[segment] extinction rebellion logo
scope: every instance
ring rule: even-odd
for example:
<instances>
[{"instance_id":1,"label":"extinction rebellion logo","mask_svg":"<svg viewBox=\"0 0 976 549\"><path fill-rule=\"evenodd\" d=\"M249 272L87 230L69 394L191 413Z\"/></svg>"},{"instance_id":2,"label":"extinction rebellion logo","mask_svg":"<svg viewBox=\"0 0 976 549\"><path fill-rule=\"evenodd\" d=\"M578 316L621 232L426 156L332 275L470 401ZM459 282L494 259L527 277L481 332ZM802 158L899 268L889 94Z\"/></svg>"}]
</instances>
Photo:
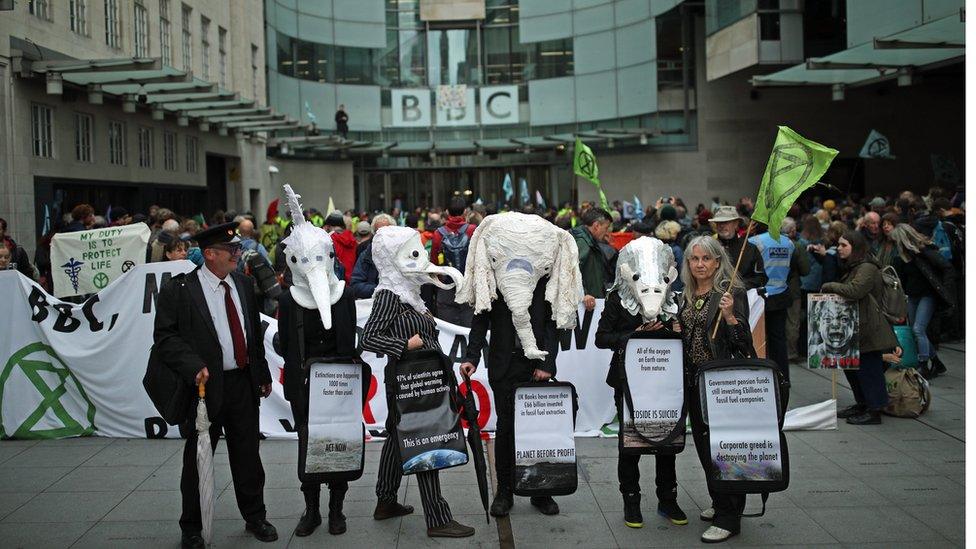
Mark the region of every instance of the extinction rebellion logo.
<instances>
[{"instance_id":1,"label":"extinction rebellion logo","mask_svg":"<svg viewBox=\"0 0 976 549\"><path fill-rule=\"evenodd\" d=\"M37 439L91 435L95 429L94 418L96 410L79 381L49 345L38 342L25 346L10 357L0 374L0 438L14 438ZM16 417L12 410L23 410ZM8 431L8 426L13 428L13 432Z\"/></svg>"}]
</instances>

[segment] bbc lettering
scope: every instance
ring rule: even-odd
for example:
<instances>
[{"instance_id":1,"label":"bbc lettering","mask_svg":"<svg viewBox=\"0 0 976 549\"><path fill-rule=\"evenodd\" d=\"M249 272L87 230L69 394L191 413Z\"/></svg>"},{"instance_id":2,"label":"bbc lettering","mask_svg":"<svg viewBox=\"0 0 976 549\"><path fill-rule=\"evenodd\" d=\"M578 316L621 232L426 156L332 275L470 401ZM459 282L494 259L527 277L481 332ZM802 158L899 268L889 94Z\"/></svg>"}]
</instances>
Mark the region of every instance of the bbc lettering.
<instances>
[{"instance_id":1,"label":"bbc lettering","mask_svg":"<svg viewBox=\"0 0 976 549\"><path fill-rule=\"evenodd\" d=\"M514 124L519 123L518 86L495 86L477 88L478 101L475 100L476 88L465 89L465 106L458 108L439 108L432 101L432 93L430 89L391 89L392 127L430 127L432 123L432 116L435 121L434 125L439 127ZM476 110L480 111L480 120L476 117Z\"/></svg>"}]
</instances>

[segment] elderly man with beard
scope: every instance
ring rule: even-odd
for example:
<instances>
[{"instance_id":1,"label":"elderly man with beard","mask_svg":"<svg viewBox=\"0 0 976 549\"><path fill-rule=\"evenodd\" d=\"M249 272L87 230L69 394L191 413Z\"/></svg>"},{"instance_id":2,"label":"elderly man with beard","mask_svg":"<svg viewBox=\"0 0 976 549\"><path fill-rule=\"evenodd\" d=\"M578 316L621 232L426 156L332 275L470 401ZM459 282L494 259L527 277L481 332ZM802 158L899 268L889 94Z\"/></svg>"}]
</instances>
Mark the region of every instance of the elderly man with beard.
<instances>
[{"instance_id":1,"label":"elderly man with beard","mask_svg":"<svg viewBox=\"0 0 976 549\"><path fill-rule=\"evenodd\" d=\"M746 290L764 287L768 280L762 256L758 248L747 240L749 235L741 236L737 234L741 224L741 218L734 206L719 206L710 221L713 225L716 237L725 250L734 267L741 253L741 260L738 264L737 275L742 282ZM746 250L741 250L744 245Z\"/></svg>"},{"instance_id":2,"label":"elderly man with beard","mask_svg":"<svg viewBox=\"0 0 976 549\"><path fill-rule=\"evenodd\" d=\"M809 364L811 368L851 366L850 361L855 351L854 330L855 323L852 306L844 302L829 300L815 304L811 312L811 317L818 319L819 323L817 331L819 341L811 351L809 358Z\"/></svg>"}]
</instances>

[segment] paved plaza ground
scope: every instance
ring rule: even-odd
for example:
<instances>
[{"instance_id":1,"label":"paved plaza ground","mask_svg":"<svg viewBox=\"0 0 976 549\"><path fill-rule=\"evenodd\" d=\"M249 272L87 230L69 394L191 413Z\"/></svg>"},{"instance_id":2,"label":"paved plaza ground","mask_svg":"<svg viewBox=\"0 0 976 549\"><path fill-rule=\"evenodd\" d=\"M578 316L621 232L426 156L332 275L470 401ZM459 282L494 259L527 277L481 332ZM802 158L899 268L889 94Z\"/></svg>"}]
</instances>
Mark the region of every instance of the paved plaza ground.
<instances>
[{"instance_id":1,"label":"paved plaza ground","mask_svg":"<svg viewBox=\"0 0 976 549\"><path fill-rule=\"evenodd\" d=\"M729 542L733 546L962 547L965 533L965 385L963 343L957 341L941 351L950 374L934 381L932 409L919 420L886 418L881 426L854 427L841 422L837 431L790 432L791 485L787 492L771 495L765 517L743 519L742 533ZM559 498L560 515L546 518L519 497L510 518L486 524L471 466L441 472L442 489L458 521L477 527L476 537L462 540L428 540L415 481L405 476L399 499L418 509L412 516L381 522L371 519L380 444L369 443L365 476L352 484L345 502L349 533L335 538L323 527L305 539L291 535L304 506L296 474L297 446L293 441L265 441L261 448L267 479L265 494L269 519L277 528L281 539L275 544L260 544L245 532L235 504L225 445L221 442L216 459L217 503L215 533L216 547L354 547L358 549L437 546L470 547L647 547L696 545L706 525L697 519L698 512L710 504L702 471L689 435L687 448L678 458L679 503L691 517L687 526L673 526L655 515L652 457L641 460L645 528L634 530L623 525L621 499L616 482L616 439L577 439L580 475L579 490L571 496ZM53 441L0 441L0 548L39 548L178 547L179 539L181 441L88 438ZM830 373L806 371L794 365L791 406L801 406L831 398ZM853 402L845 383L838 392L841 407ZM759 497L750 497L747 512L757 509Z\"/></svg>"}]
</instances>

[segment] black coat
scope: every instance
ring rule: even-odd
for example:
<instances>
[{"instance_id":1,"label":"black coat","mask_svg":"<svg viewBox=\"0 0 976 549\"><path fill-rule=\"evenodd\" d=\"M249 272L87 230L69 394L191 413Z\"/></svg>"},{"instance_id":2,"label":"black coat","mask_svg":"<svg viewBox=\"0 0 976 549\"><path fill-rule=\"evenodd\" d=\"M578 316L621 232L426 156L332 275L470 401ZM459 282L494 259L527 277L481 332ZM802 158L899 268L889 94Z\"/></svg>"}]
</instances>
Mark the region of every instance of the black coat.
<instances>
[{"instance_id":1,"label":"black coat","mask_svg":"<svg viewBox=\"0 0 976 549\"><path fill-rule=\"evenodd\" d=\"M613 350L606 381L608 385L616 390L621 390L621 369L623 365L623 356L627 339L645 322L640 314L632 314L623 306L618 291L611 291L606 298L604 307L595 336L595 344L597 348ZM660 330L671 331L670 326L666 326ZM676 333L674 337L680 337Z\"/></svg>"},{"instance_id":2,"label":"black coat","mask_svg":"<svg viewBox=\"0 0 976 549\"><path fill-rule=\"evenodd\" d=\"M154 350L165 366L176 372L179 377L193 388L192 394L196 394L195 377L204 366L208 367L209 379L206 385L206 400L209 417L213 420L219 413L223 403L223 385L222 352L201 285L198 268L189 273L177 275L163 285L158 296L154 330ZM232 271L231 276L237 289L242 308L245 335L247 340L248 364L253 398L257 400L261 396L260 386L270 384L272 380L265 357L263 335L253 281L249 276ZM196 416L196 398L190 398L187 418L191 422Z\"/></svg>"},{"instance_id":3,"label":"black coat","mask_svg":"<svg viewBox=\"0 0 976 549\"><path fill-rule=\"evenodd\" d=\"M302 398L305 379L305 359L319 357L342 358L354 358L359 356L355 343L356 331L356 309L355 300L350 289L346 286L340 299L331 307L332 319L332 329L326 330L323 325L317 309L307 309L296 303L292 296L290 288L279 296L278 332L280 351L284 360L283 385L285 398L290 401ZM298 337L305 337L305 352L303 357ZM299 331L297 325L299 312L302 316L303 330Z\"/></svg>"},{"instance_id":4,"label":"black coat","mask_svg":"<svg viewBox=\"0 0 976 549\"><path fill-rule=\"evenodd\" d=\"M512 318L511 311L500 294L493 302L491 310L474 315L469 336L465 361L478 365L485 347L487 344L486 362L489 380L503 379L507 375L513 354L517 352L525 359L519 344ZM549 277L544 277L537 283L529 310L531 324L538 348L549 353L545 359L529 361L534 368L556 375L556 358L559 346L558 331L552 316L551 306L545 299L545 288ZM486 338L489 329L491 333L490 345Z\"/></svg>"},{"instance_id":5,"label":"black coat","mask_svg":"<svg viewBox=\"0 0 976 549\"><path fill-rule=\"evenodd\" d=\"M911 262L922 276L926 284L931 288L931 292L940 299L940 311L944 314L951 314L957 300L956 289L956 273L951 264L943 258L936 247L928 244L919 254L915 254ZM897 272L908 290L910 286L905 279L911 276L906 263L898 256L893 263Z\"/></svg>"},{"instance_id":6,"label":"black coat","mask_svg":"<svg viewBox=\"0 0 976 549\"><path fill-rule=\"evenodd\" d=\"M739 357L755 358L757 356L754 348L749 320L749 309L747 293L743 290L737 289L732 290L733 302L733 314L738 322L737 326L731 326L719 317L718 309L721 293L713 289L713 294L708 303L707 318L708 318L707 331L713 360L729 359ZM715 338L710 338L716 322L722 323ZM678 316L679 320L683 311L689 305L681 300ZM682 325L682 332L688 332L690 328ZM686 347L686 353L691 351Z\"/></svg>"},{"instance_id":7,"label":"black coat","mask_svg":"<svg viewBox=\"0 0 976 549\"><path fill-rule=\"evenodd\" d=\"M761 252L754 244L748 242L747 238L738 237L728 241L718 238L720 243L726 251L733 267L737 262L741 250L742 258L738 271L738 277L742 282L746 290L764 288L768 281ZM742 244L746 244L746 249L742 251Z\"/></svg>"}]
</instances>

